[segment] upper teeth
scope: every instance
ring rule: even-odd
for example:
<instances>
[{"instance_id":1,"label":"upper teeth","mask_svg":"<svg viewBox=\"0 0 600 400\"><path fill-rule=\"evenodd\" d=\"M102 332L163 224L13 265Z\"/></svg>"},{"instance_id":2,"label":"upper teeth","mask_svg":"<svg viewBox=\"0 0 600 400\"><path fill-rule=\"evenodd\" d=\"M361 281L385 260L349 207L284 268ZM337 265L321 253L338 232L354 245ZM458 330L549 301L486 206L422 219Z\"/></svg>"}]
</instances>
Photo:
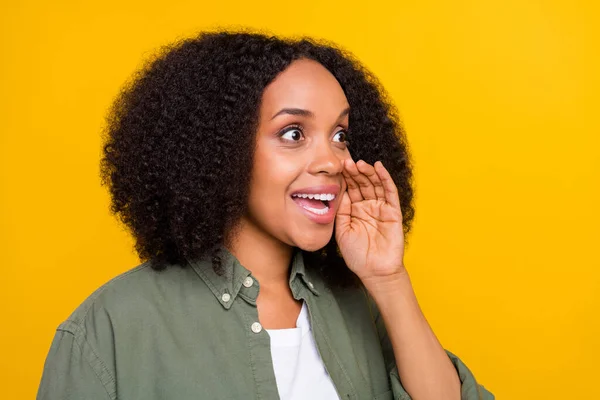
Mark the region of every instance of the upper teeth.
<instances>
[{"instance_id":1,"label":"upper teeth","mask_svg":"<svg viewBox=\"0 0 600 400\"><path fill-rule=\"evenodd\" d=\"M292 197L299 197L312 199L319 200L323 200L330 201L334 199L336 195L332 194L309 194L297 193L292 195Z\"/></svg>"}]
</instances>

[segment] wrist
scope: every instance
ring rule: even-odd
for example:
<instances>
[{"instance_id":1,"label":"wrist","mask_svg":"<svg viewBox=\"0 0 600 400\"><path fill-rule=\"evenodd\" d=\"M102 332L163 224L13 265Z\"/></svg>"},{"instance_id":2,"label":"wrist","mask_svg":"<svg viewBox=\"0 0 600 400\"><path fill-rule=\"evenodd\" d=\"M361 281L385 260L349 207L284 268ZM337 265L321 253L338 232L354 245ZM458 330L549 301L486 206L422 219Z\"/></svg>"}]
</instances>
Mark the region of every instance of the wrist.
<instances>
[{"instance_id":1,"label":"wrist","mask_svg":"<svg viewBox=\"0 0 600 400\"><path fill-rule=\"evenodd\" d=\"M424 318L414 291L408 272L403 271L386 278L380 277L365 279L363 284L376 304L384 320L389 321L396 319L398 316L414 325L423 320Z\"/></svg>"},{"instance_id":2,"label":"wrist","mask_svg":"<svg viewBox=\"0 0 600 400\"><path fill-rule=\"evenodd\" d=\"M404 296L413 293L412 284L407 270L403 268L400 271L386 276L375 276L360 278L363 284L371 296L375 300L387 298L394 298L400 295Z\"/></svg>"},{"instance_id":3,"label":"wrist","mask_svg":"<svg viewBox=\"0 0 600 400\"><path fill-rule=\"evenodd\" d=\"M383 275L375 275L365 276L359 277L364 286L368 288L379 289L387 291L390 290L394 290L400 285L407 281L410 281L410 276L409 278L408 272L405 267L401 267L394 272L389 274Z\"/></svg>"}]
</instances>

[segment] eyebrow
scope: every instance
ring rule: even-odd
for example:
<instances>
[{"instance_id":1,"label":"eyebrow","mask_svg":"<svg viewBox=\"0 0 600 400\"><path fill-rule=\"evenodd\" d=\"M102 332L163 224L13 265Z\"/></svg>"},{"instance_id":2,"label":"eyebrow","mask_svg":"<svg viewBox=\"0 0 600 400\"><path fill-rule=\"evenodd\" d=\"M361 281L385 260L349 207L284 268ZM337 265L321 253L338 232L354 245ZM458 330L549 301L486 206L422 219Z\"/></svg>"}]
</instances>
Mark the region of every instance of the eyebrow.
<instances>
[{"instance_id":1,"label":"eyebrow","mask_svg":"<svg viewBox=\"0 0 600 400\"><path fill-rule=\"evenodd\" d=\"M308 117L312 118L314 117L314 113L308 110L297 108L283 108L272 117L271 120L272 120L278 116L284 114L285 114ZM349 114L350 110L350 107L345 108L340 114L338 118L339 119Z\"/></svg>"}]
</instances>

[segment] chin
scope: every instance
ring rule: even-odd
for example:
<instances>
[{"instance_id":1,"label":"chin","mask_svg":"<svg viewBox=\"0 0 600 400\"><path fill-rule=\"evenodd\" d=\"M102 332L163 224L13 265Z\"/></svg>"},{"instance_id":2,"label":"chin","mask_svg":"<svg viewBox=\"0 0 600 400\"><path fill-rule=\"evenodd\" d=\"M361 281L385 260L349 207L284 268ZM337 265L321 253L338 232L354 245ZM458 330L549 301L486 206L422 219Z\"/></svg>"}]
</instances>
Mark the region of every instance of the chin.
<instances>
[{"instance_id":1,"label":"chin","mask_svg":"<svg viewBox=\"0 0 600 400\"><path fill-rule=\"evenodd\" d=\"M294 240L294 245L299 248L305 251L312 252L319 250L326 246L329 241L331 240L332 232L328 234L319 233L309 236L305 236L296 240Z\"/></svg>"}]
</instances>

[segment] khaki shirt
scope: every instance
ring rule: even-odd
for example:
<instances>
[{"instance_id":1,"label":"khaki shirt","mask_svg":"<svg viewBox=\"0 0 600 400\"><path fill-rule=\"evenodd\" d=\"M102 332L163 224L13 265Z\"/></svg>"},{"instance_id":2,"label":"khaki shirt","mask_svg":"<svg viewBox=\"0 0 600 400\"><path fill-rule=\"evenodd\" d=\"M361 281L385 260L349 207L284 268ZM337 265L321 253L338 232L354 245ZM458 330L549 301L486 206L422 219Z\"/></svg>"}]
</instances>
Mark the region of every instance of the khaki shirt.
<instances>
[{"instance_id":1,"label":"khaki shirt","mask_svg":"<svg viewBox=\"0 0 600 400\"><path fill-rule=\"evenodd\" d=\"M256 301L261 284L223 247L223 275L217 275L213 270L210 256L190 262L191 268L172 266L162 271L156 271L146 262L114 278L96 290L58 327L46 360L37 396L38 400L118 399L122 400L279 399L271 356L269 335L259 323ZM364 289L330 289L317 272L305 267L301 251L294 251L289 282L294 299L306 301L316 345L340 399L410 400L398 376L392 347L375 304ZM495 399L493 395L477 382L469 369L453 354L446 350L460 377L463 400Z\"/></svg>"}]
</instances>

